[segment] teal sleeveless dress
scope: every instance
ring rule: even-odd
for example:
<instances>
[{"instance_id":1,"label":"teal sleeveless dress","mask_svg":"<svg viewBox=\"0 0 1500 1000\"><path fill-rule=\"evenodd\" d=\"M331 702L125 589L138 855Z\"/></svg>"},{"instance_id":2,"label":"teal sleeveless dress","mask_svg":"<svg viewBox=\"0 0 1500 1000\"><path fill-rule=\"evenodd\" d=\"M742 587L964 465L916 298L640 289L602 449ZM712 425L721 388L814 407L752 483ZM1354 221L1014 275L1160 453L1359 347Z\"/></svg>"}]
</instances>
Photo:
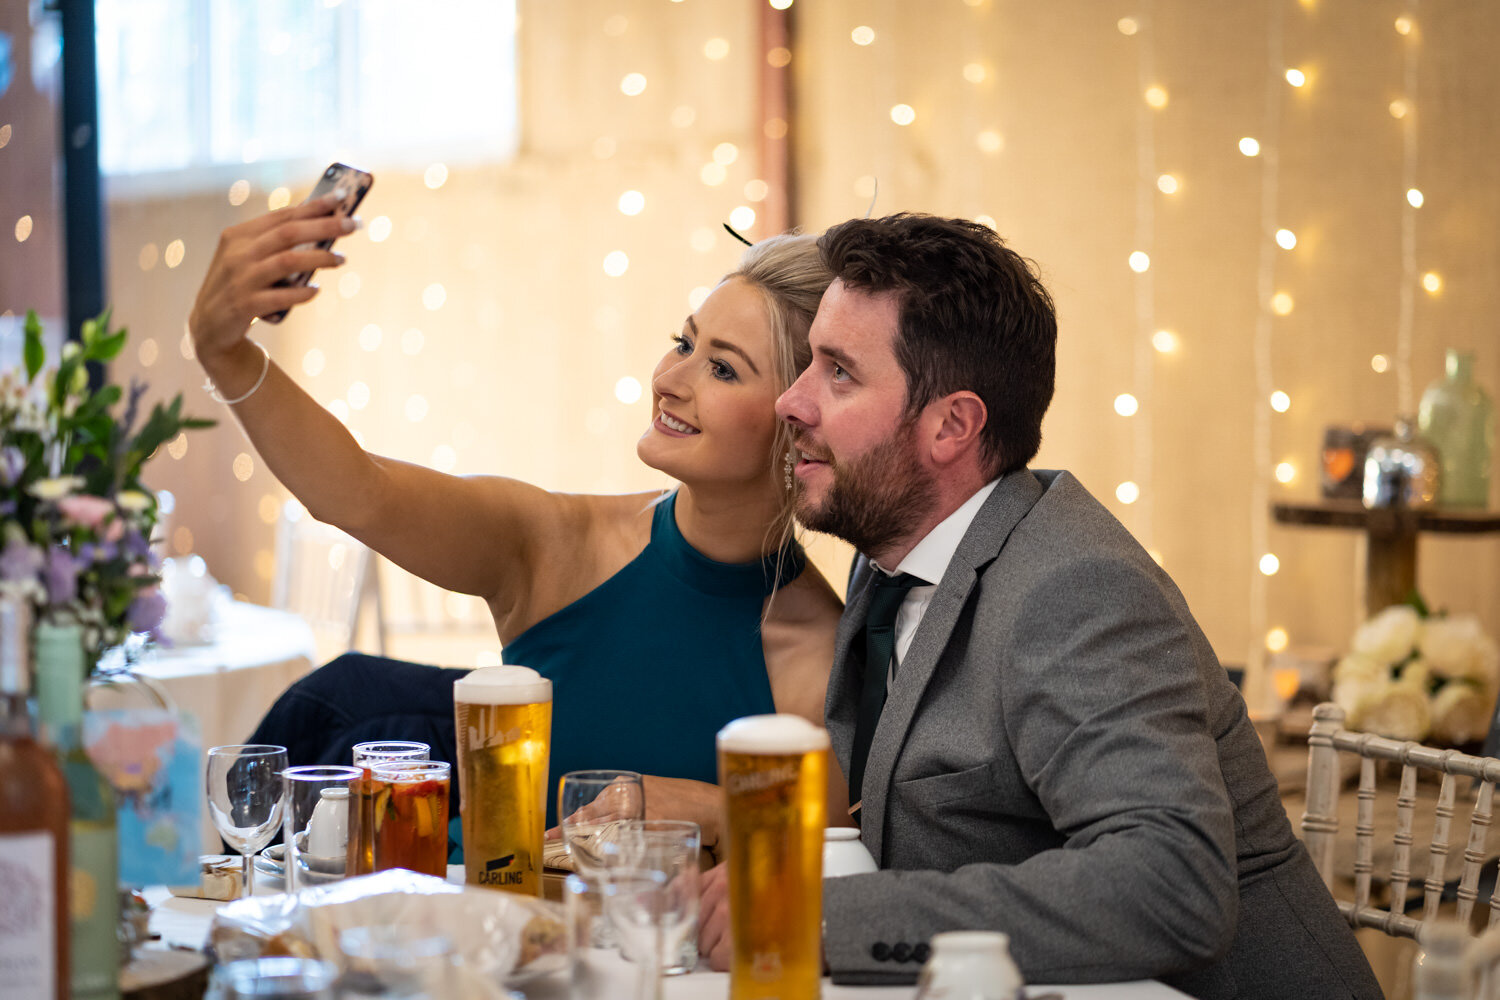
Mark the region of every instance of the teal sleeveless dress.
<instances>
[{"instance_id":1,"label":"teal sleeveless dress","mask_svg":"<svg viewBox=\"0 0 1500 1000\"><path fill-rule=\"evenodd\" d=\"M530 627L502 648L503 662L533 667L554 684L547 824L556 825L558 777L570 771L602 768L633 770L644 774L717 782L715 733L732 719L775 711L762 646L760 623L764 600L778 584L776 555L748 564L725 564L707 558L689 545L675 523L675 491L655 506L649 544L633 561L592 591ZM780 582L789 582L802 572L806 556L794 542L781 557Z\"/></svg>"}]
</instances>

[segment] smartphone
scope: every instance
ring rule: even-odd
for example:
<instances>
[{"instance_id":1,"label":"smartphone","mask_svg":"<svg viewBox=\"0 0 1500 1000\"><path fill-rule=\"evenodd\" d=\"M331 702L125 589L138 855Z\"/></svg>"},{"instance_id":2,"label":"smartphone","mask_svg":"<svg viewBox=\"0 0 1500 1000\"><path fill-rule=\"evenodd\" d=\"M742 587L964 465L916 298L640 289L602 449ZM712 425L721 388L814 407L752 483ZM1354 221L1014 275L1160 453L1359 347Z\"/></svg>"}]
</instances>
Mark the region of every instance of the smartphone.
<instances>
[{"instance_id":1,"label":"smartphone","mask_svg":"<svg viewBox=\"0 0 1500 1000\"><path fill-rule=\"evenodd\" d=\"M333 163L323 173L304 203L321 198L343 187L346 192L345 198L335 210L336 214L352 216L365 195L373 184L373 175L341 163ZM294 287L307 285L312 275L312 271L293 274L276 282L274 287ZM280 323L290 311L285 309L259 318L267 322ZM330 249L335 240L329 239L313 244L304 244L297 249Z\"/></svg>"}]
</instances>

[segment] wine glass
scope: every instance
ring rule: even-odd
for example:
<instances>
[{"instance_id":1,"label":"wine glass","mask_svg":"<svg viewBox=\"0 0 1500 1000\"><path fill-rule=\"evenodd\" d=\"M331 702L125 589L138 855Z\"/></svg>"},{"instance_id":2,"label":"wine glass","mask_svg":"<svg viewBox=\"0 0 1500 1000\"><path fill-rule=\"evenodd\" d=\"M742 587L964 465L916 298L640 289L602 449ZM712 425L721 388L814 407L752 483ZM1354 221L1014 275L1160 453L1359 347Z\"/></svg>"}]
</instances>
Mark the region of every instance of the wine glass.
<instances>
[{"instance_id":1,"label":"wine glass","mask_svg":"<svg viewBox=\"0 0 1500 1000\"><path fill-rule=\"evenodd\" d=\"M288 766L286 747L273 745L224 745L207 750L206 788L211 819L226 843L243 855L244 875L243 897L251 895L253 887L252 856L268 844L281 824L283 811L283 784L281 774Z\"/></svg>"},{"instance_id":2,"label":"wine glass","mask_svg":"<svg viewBox=\"0 0 1500 1000\"><path fill-rule=\"evenodd\" d=\"M623 822L644 819L645 803L642 777L638 772L618 770L571 771L561 777L559 791L559 811L561 833L570 857L579 873L589 878L595 878L614 861L603 852L603 844L615 838Z\"/></svg>"}]
</instances>

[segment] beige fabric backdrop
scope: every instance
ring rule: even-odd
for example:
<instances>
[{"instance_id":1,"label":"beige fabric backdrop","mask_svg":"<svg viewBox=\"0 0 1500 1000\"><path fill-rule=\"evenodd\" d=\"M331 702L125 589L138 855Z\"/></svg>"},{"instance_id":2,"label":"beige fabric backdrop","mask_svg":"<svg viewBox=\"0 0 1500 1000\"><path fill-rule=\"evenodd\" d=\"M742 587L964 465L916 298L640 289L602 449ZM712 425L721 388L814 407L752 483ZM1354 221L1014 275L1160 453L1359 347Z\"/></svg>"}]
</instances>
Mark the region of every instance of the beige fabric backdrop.
<instances>
[{"instance_id":1,"label":"beige fabric backdrop","mask_svg":"<svg viewBox=\"0 0 1500 1000\"><path fill-rule=\"evenodd\" d=\"M1290 395L1290 410L1270 416L1271 460L1296 466L1290 485L1271 484L1269 499L1315 497L1317 449L1327 423L1389 420L1397 408L1397 365L1377 374L1372 355L1396 356L1401 263L1402 128L1388 106L1403 95L1403 52L1413 44L1419 57L1417 266L1442 276L1440 293L1416 292L1410 374L1417 395L1440 371L1446 345L1476 350L1480 382L1500 392L1496 154L1500 123L1500 6L1469 0L1422 4L1412 38L1392 26L1412 5L1387 0L1071 2L798 0L794 7L795 163L803 226L814 230L867 209L870 176L880 179L877 208L992 217L1001 233L1040 266L1057 300L1061 324L1058 390L1038 464L1071 468L1165 562L1226 662L1244 662L1259 648L1254 525L1269 514L1253 504L1257 293L1263 163L1237 151L1239 137L1266 135L1268 25L1280 4L1285 62L1308 73L1303 89L1280 83L1279 202L1273 225L1297 233L1297 249L1275 253L1275 288L1292 294L1296 308L1271 326L1272 384ZM390 238L345 241L358 290L344 298L331 275L318 302L263 336L278 360L302 375L320 400L345 399L358 380L371 396L348 420L373 450L466 472L504 472L561 490L631 490L662 482L633 457L649 403L619 403L614 384L627 374L644 382L698 288L733 266L736 248L718 228L757 174L757 2L523 2L520 38L523 140L513 163L452 169L440 190L345 151L379 175L363 216L391 219ZM110 208L112 296L136 343L126 364L163 390L186 388L196 412L213 412L179 347L182 320L220 228L263 209L272 179L261 177L247 205L233 209L222 191L147 201L113 198ZM235 591L263 600L271 573L270 519L282 491L256 462L243 480L242 435L228 423L160 462L155 482L180 494L183 537ZM1281 571L1264 582L1264 625L1285 627L1294 646L1343 646L1358 615L1356 536L1268 527ZM1434 605L1479 613L1491 634L1500 633L1500 541L1426 537L1421 542L1421 587ZM1142 125L1149 125L1155 169L1180 179L1177 195L1148 191L1154 222L1149 310L1137 317L1138 277L1126 264L1138 241ZM1146 318L1181 338L1175 354L1147 352L1150 379L1136 367ZM723 141L739 149L723 184L705 185L699 172ZM142 246L185 243L181 266L140 268ZM848 551L819 542L816 556L841 580ZM1167 105L1141 119L1146 79L1166 89ZM640 216L622 216L615 201L628 188L646 196ZM600 263L614 249L630 256L625 276L607 277ZM641 97L622 96L618 81L633 70L649 78ZM1138 482L1142 500L1125 506L1113 494L1122 480ZM1118 417L1113 398L1138 393L1141 414ZM437 281L447 293L441 309L424 308L422 291ZM361 329L379 324L378 348L361 349ZM704 44L726 40L727 57L707 59ZM891 121L895 104L913 108L911 125ZM873 28L873 43L856 45L852 30ZM1119 31L1124 16L1140 19L1135 36ZM300 197L309 178L280 178Z\"/></svg>"}]
</instances>

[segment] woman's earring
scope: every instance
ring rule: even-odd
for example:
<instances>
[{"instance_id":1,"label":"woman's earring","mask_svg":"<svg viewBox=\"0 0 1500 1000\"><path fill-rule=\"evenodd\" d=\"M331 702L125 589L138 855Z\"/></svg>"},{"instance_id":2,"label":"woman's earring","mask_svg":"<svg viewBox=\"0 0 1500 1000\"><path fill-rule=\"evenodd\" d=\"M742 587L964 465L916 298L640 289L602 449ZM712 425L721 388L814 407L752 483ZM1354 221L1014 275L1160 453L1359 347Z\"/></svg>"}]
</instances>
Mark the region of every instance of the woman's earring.
<instances>
[{"instance_id":1,"label":"woman's earring","mask_svg":"<svg viewBox=\"0 0 1500 1000\"><path fill-rule=\"evenodd\" d=\"M786 454L784 460L784 479L785 489L790 492L793 488L794 482L793 478L794 458L794 451L789 449Z\"/></svg>"}]
</instances>

